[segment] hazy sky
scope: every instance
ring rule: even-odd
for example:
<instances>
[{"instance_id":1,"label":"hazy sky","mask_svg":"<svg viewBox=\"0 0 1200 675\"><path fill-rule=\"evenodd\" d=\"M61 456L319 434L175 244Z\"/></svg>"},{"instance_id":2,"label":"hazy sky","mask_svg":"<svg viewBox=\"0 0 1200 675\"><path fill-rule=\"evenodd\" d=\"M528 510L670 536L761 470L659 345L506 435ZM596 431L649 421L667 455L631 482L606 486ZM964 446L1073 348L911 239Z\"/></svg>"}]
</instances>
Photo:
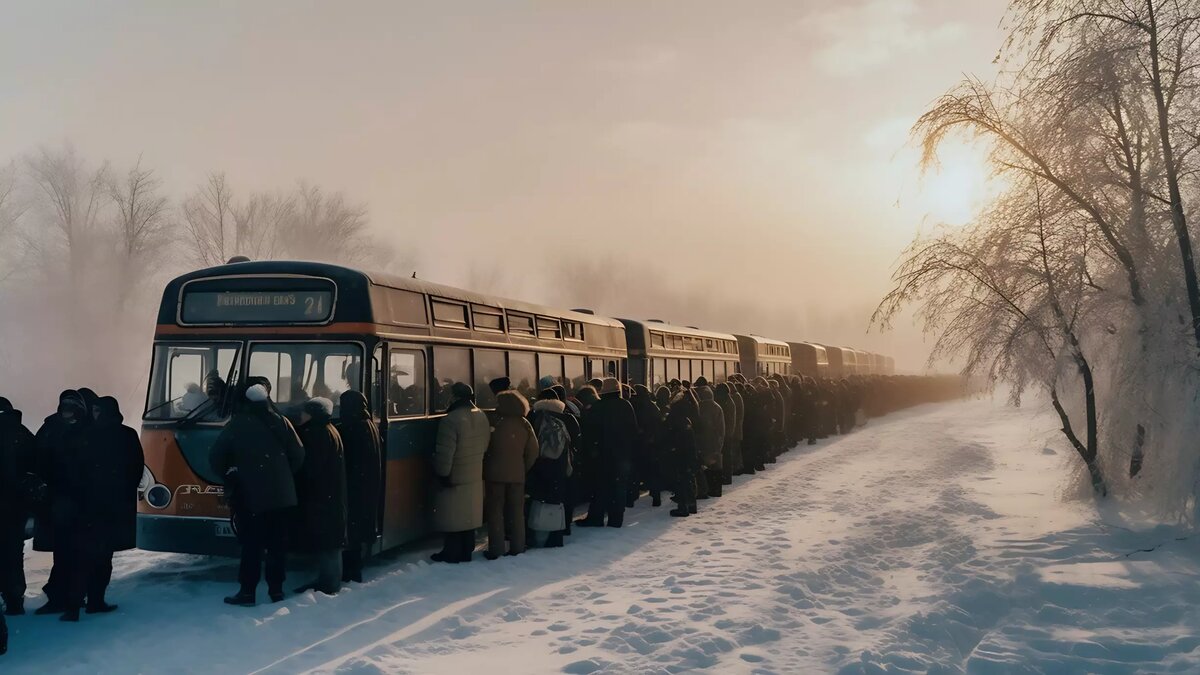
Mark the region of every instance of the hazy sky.
<instances>
[{"instance_id":1,"label":"hazy sky","mask_svg":"<svg viewBox=\"0 0 1200 675\"><path fill-rule=\"evenodd\" d=\"M945 175L918 181L912 150L903 150L909 125L928 103L965 73L991 74L1006 0L754 1L360 2L236 1L0 2L0 159L69 139L84 155L126 166L140 153L178 195L218 168L240 189L287 187L302 177L368 204L375 229L419 257L420 277L458 284L489 277L510 294L543 301L547 273L579 259L620 261L621 275L652 266L678 286L726 297L750 293L795 318L795 338L851 344L896 354L912 368L924 354L920 339L908 326L894 335L864 335L869 313L885 290L897 255L924 222L965 219L980 188L975 154L950 155ZM749 330L738 316L720 329Z\"/></svg>"}]
</instances>

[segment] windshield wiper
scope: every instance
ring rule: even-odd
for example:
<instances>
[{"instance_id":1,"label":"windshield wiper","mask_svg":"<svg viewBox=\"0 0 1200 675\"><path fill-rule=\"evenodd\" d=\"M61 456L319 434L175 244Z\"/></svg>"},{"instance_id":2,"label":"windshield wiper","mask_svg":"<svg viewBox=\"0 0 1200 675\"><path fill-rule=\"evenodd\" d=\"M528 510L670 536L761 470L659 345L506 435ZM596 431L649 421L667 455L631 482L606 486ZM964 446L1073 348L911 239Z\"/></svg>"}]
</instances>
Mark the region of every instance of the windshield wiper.
<instances>
[{"instance_id":1,"label":"windshield wiper","mask_svg":"<svg viewBox=\"0 0 1200 675\"><path fill-rule=\"evenodd\" d=\"M166 401L146 410L143 415L143 417L148 417L152 413L164 407L180 401L186 394L179 397Z\"/></svg>"}]
</instances>

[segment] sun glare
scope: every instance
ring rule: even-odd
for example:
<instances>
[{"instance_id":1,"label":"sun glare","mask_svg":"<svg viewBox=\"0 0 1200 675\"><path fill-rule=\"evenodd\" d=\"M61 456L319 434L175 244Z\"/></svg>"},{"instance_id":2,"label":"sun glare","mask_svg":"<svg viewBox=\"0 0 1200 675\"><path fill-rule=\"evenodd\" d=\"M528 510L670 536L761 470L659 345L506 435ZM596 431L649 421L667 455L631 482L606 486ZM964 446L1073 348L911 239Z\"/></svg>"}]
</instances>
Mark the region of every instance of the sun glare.
<instances>
[{"instance_id":1,"label":"sun glare","mask_svg":"<svg viewBox=\"0 0 1200 675\"><path fill-rule=\"evenodd\" d=\"M921 210L931 219L937 222L957 226L965 225L975 217L983 206L989 193L989 179L984 158L981 151L967 144L946 144L939 153L939 166L931 168L919 181L917 188Z\"/></svg>"}]
</instances>

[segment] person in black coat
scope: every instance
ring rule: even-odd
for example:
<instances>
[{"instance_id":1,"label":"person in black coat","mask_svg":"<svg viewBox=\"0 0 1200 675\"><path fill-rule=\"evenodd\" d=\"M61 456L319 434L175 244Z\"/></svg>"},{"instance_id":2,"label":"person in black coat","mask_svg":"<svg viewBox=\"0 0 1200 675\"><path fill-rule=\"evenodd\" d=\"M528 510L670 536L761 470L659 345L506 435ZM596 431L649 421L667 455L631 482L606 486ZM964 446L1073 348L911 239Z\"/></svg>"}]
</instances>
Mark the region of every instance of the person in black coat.
<instances>
[{"instance_id":1,"label":"person in black coat","mask_svg":"<svg viewBox=\"0 0 1200 675\"><path fill-rule=\"evenodd\" d=\"M86 597L86 611L90 614L111 612L118 606L107 603L105 597L112 573L112 558L115 551L132 549L135 545L137 488L141 478L144 462L143 452L137 432L124 424L117 400L111 397L96 398L92 406L93 421L87 432L85 444L71 465L63 484L78 511L73 527L64 529L71 558L70 591L62 621L77 621Z\"/></svg>"},{"instance_id":2,"label":"person in black coat","mask_svg":"<svg viewBox=\"0 0 1200 675\"><path fill-rule=\"evenodd\" d=\"M631 470L632 455L639 440L639 433L636 415L631 404L621 397L620 382L611 376L603 381L600 399L583 415L583 442L590 446L597 463L596 470L595 494L590 503L587 518L580 522L580 526L604 526L606 516L608 527L622 527L627 495L627 487Z\"/></svg>"},{"instance_id":3,"label":"person in black coat","mask_svg":"<svg viewBox=\"0 0 1200 675\"><path fill-rule=\"evenodd\" d=\"M379 429L369 414L367 398L360 392L348 391L340 396L340 420L336 428L342 440L345 457L347 508L347 545L342 557L343 563L342 582L361 582L363 558L376 540L379 528L380 492L382 470L381 441Z\"/></svg>"},{"instance_id":4,"label":"person in black coat","mask_svg":"<svg viewBox=\"0 0 1200 675\"><path fill-rule=\"evenodd\" d=\"M33 547L36 552L53 552L53 561L49 577L43 588L48 602L34 613L43 614L62 613L62 574L65 568L63 552L56 549L52 505L54 496L55 468L59 463L54 457L61 451L66 434L71 427L83 420L83 413L87 406L75 390L66 390L59 394L59 403L55 413L45 418L35 437L36 454L34 460L34 472L44 487L41 499L33 504L34 518L34 534Z\"/></svg>"},{"instance_id":5,"label":"person in black coat","mask_svg":"<svg viewBox=\"0 0 1200 675\"><path fill-rule=\"evenodd\" d=\"M533 404L529 419L535 433L541 434L542 418L551 417L562 423L566 429L570 440L569 447L558 457L547 456L549 448L542 448L538 458L526 476L526 491L529 497L547 504L563 504L566 525L563 530L552 532L545 539L544 546L550 548L563 546L565 536L570 536L578 487L574 481L576 473L575 469L581 437L580 425L573 415L566 412L566 406L552 389L546 389L541 392L537 401ZM536 545L544 542L532 542ZM542 439L539 435L539 445Z\"/></svg>"},{"instance_id":6,"label":"person in black coat","mask_svg":"<svg viewBox=\"0 0 1200 675\"><path fill-rule=\"evenodd\" d=\"M60 401L56 414L47 419L37 436L38 452L35 462L38 475L46 485L47 497L44 507L40 510L36 526L35 550L53 550L52 570L43 589L47 597L47 603L36 610L36 614L63 614L70 609L73 602L73 577L76 566L76 552L73 535L80 527L80 506L76 500L78 476L75 464L85 451L93 420L87 404L78 391L69 390L60 395Z\"/></svg>"},{"instance_id":7,"label":"person in black coat","mask_svg":"<svg viewBox=\"0 0 1200 675\"><path fill-rule=\"evenodd\" d=\"M633 387L633 395L630 401L635 413L639 432L639 439L633 464L634 473L630 481L627 507L632 507L639 496L643 486L647 489L652 499L652 506L661 506L662 477L659 466L658 445L663 419L662 415L650 391L645 385L638 384Z\"/></svg>"},{"instance_id":8,"label":"person in black coat","mask_svg":"<svg viewBox=\"0 0 1200 675\"><path fill-rule=\"evenodd\" d=\"M664 436L664 465L677 507L670 512L671 517L684 517L697 512L695 487L697 478L695 468L698 463L698 455L692 423L687 414L688 405L682 400L688 395L683 390L674 396L666 421L666 430Z\"/></svg>"},{"instance_id":9,"label":"person in black coat","mask_svg":"<svg viewBox=\"0 0 1200 675\"><path fill-rule=\"evenodd\" d=\"M297 589L297 594L312 589L332 596L339 591L342 578L342 553L347 541L346 475L342 440L331 420L333 405L328 399L318 397L308 400L303 404L298 434L305 451L304 461L296 475L296 483L302 548L315 554L318 573L313 581Z\"/></svg>"},{"instance_id":10,"label":"person in black coat","mask_svg":"<svg viewBox=\"0 0 1200 675\"><path fill-rule=\"evenodd\" d=\"M5 615L19 615L24 613L24 595L26 587L23 563L26 519L28 514L25 491L26 476L33 472L36 448L34 435L22 424L22 415L7 399L0 397L0 593L5 605Z\"/></svg>"}]
</instances>

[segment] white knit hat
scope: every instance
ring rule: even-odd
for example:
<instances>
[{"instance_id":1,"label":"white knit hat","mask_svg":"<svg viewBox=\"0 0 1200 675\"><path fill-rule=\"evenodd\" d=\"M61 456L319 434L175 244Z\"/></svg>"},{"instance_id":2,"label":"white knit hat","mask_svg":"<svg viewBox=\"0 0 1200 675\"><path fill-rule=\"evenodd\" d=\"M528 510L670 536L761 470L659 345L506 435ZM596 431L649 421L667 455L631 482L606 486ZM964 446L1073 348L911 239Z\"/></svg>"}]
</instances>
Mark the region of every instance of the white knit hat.
<instances>
[{"instance_id":1,"label":"white knit hat","mask_svg":"<svg viewBox=\"0 0 1200 675\"><path fill-rule=\"evenodd\" d=\"M256 384L246 389L245 395L248 400L254 402L264 402L268 400L269 396L267 389L262 384Z\"/></svg>"}]
</instances>

